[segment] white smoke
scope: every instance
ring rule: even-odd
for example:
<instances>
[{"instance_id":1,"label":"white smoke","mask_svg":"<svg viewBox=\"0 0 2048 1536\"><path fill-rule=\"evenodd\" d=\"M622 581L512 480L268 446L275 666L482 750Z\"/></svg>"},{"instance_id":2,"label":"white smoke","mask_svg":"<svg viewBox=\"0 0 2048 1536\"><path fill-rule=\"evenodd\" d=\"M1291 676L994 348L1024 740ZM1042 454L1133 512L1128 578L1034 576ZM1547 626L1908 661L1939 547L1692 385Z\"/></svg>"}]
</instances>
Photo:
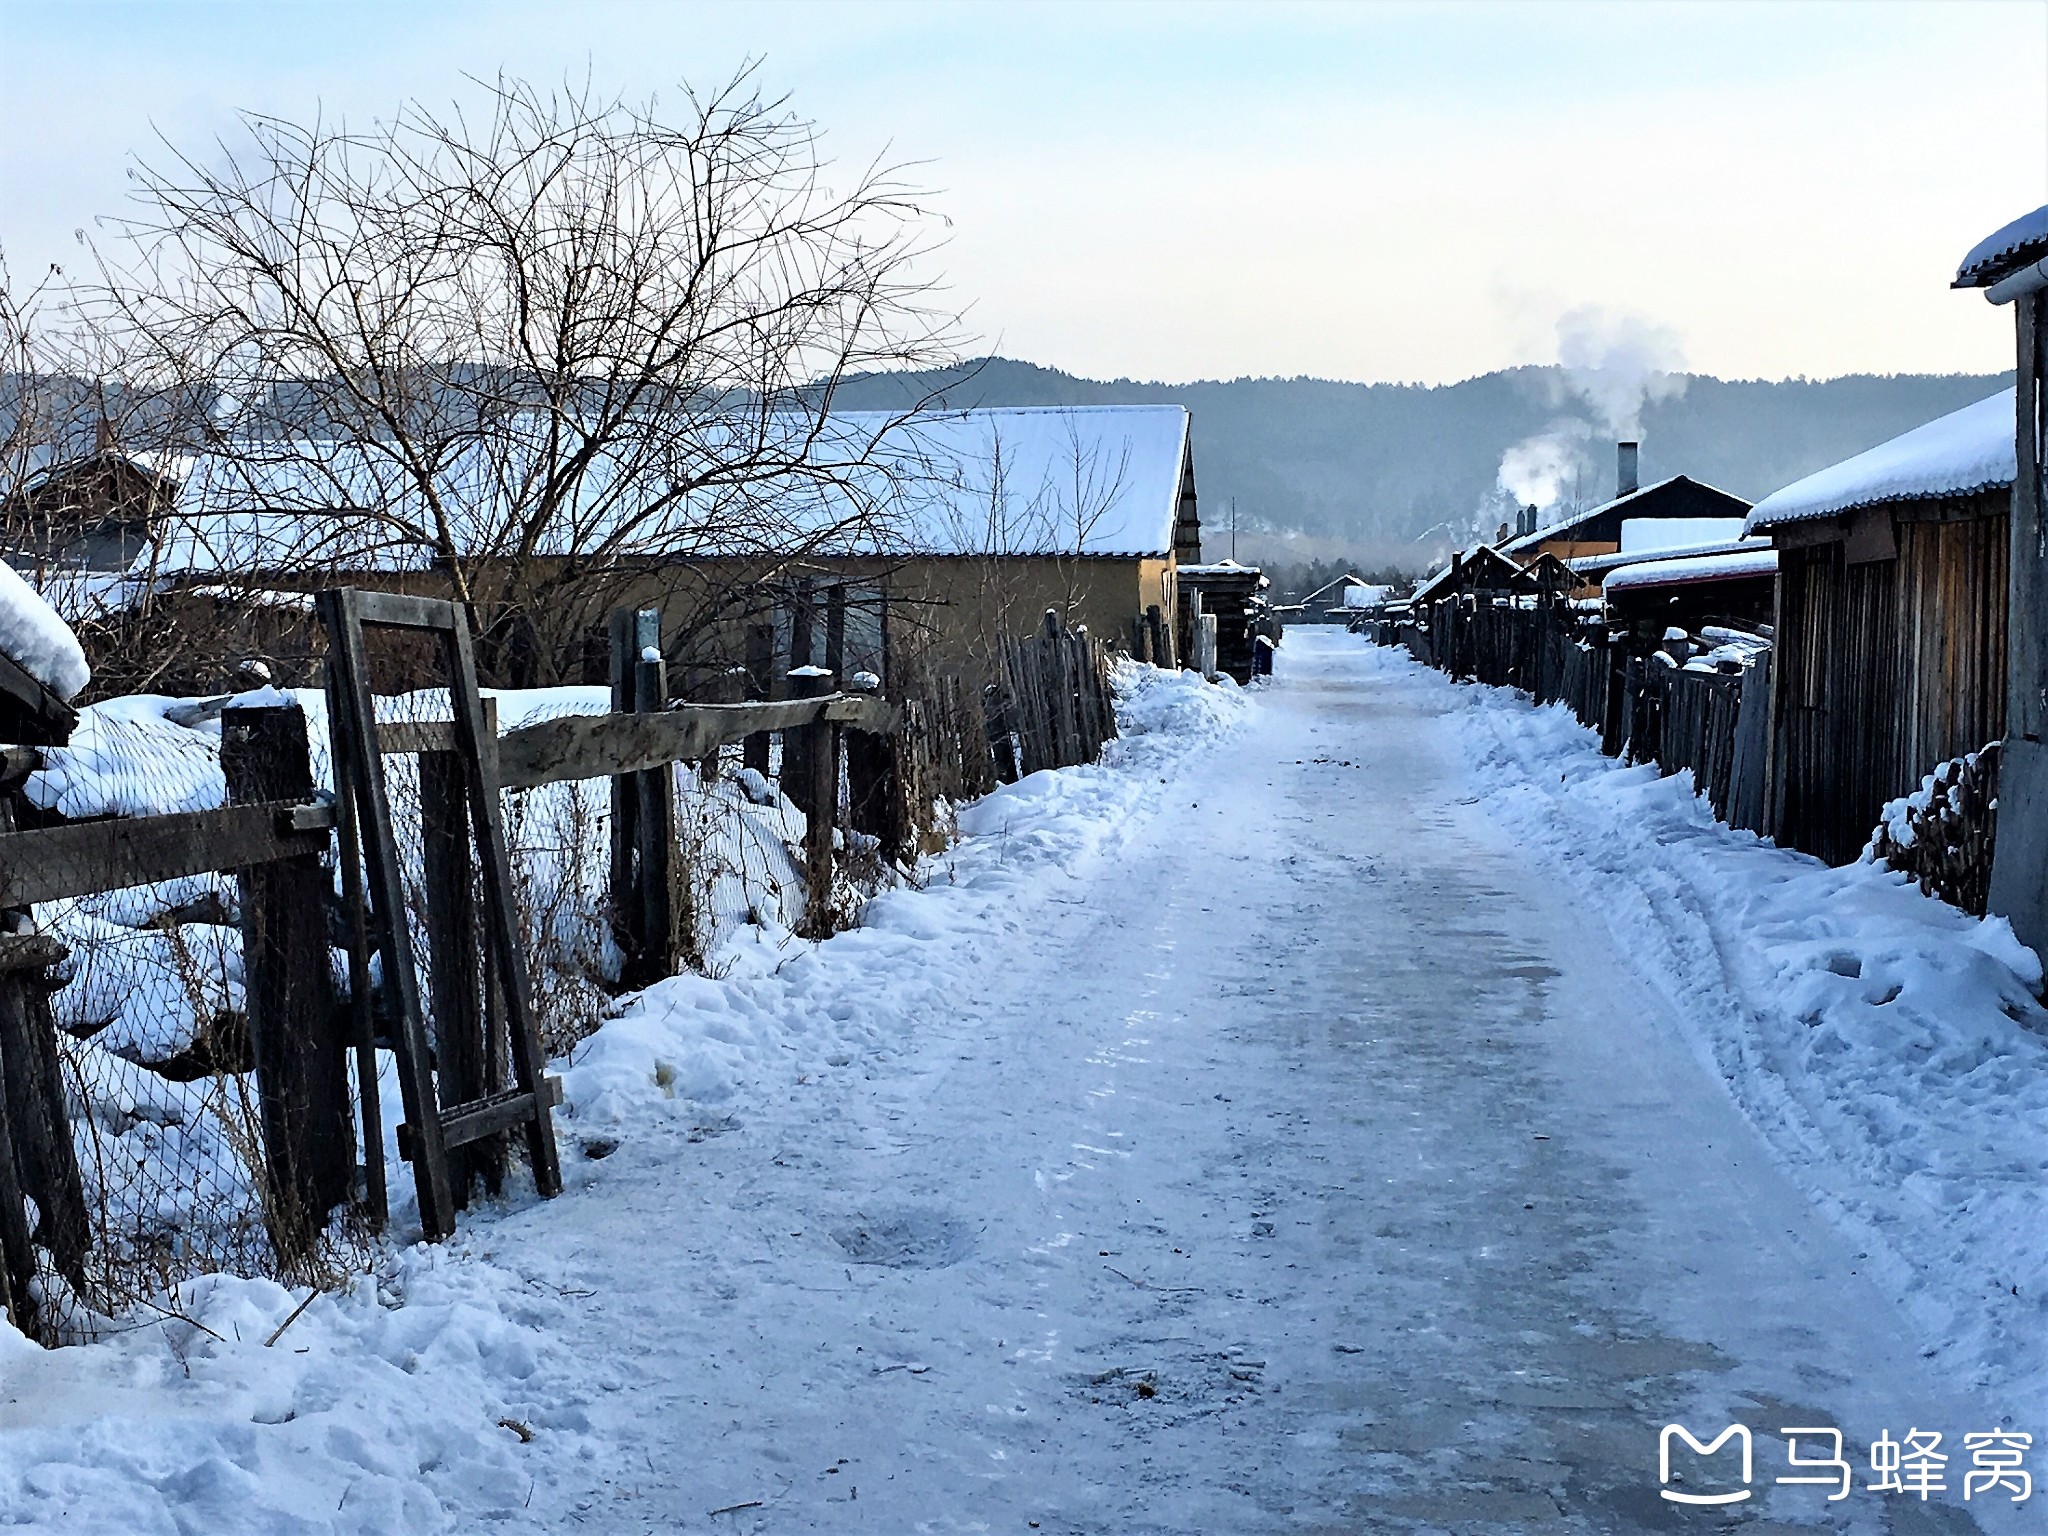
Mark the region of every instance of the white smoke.
<instances>
[{"instance_id":1,"label":"white smoke","mask_svg":"<svg viewBox=\"0 0 2048 1536\"><path fill-rule=\"evenodd\" d=\"M1551 404L1567 414L1506 450L1500 462L1496 484L1520 506L1552 507L1606 482L1595 461L1594 444L1641 440L1643 409L1650 403L1678 398L1684 393L1683 350L1675 331L1638 317L1587 304L1564 312L1557 321L1559 371L1551 377Z\"/></svg>"},{"instance_id":2,"label":"white smoke","mask_svg":"<svg viewBox=\"0 0 2048 1536\"><path fill-rule=\"evenodd\" d=\"M1499 487L1513 498L1516 508L1532 505L1542 508L1555 505L1581 482L1588 464L1587 445L1593 430L1584 420L1567 420L1554 424L1550 429L1514 444L1503 454L1497 477Z\"/></svg>"},{"instance_id":3,"label":"white smoke","mask_svg":"<svg viewBox=\"0 0 2048 1536\"><path fill-rule=\"evenodd\" d=\"M1682 373L1683 351L1676 332L1638 317L1609 311L1586 304L1565 312L1558 320L1559 360L1562 370L1560 390L1592 414L1594 427L1604 428L1615 440L1640 440L1641 414L1646 404L1681 397L1688 382Z\"/></svg>"}]
</instances>

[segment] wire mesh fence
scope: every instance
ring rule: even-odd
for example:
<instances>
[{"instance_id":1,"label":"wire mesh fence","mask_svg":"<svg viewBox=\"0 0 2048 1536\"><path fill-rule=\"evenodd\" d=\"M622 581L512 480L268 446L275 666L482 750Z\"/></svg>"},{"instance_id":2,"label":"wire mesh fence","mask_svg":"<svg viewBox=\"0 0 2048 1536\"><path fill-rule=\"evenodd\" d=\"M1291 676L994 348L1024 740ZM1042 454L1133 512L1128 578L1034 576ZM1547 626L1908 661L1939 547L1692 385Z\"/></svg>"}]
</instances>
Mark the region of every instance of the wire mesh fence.
<instances>
[{"instance_id":1,"label":"wire mesh fence","mask_svg":"<svg viewBox=\"0 0 2048 1536\"><path fill-rule=\"evenodd\" d=\"M260 1111L253 1084L238 880L212 872L47 903L36 908L40 930L63 947L59 963L26 981L28 1000L54 1042L82 1209L74 1213L45 1170L30 1197L35 1208L38 1318L45 1335L60 1340L98 1336L136 1313L175 1308L178 1285L195 1275L223 1270L325 1285L367 1264L372 1246L364 1225L345 1212L287 1259L277 1247ZM28 825L197 811L223 802L218 713L187 701L131 700L86 714L71 746L46 753L47 766L24 786L20 817ZM73 1237L55 1229L79 1215L85 1231Z\"/></svg>"}]
</instances>

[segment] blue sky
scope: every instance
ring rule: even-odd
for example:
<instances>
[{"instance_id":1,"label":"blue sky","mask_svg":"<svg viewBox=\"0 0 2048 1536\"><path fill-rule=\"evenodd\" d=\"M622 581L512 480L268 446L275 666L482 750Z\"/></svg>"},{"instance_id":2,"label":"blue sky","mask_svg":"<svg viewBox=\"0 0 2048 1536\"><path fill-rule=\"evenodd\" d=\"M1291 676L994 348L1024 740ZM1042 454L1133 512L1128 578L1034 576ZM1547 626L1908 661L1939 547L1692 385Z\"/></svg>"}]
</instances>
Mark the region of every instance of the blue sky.
<instances>
[{"instance_id":1,"label":"blue sky","mask_svg":"<svg viewBox=\"0 0 2048 1536\"><path fill-rule=\"evenodd\" d=\"M1179 379L1252 373L1440 381L1559 355L1559 317L1595 313L1619 333L1664 337L1665 361L1738 376L2005 367L2010 320L1945 285L1959 254L1990 228L2048 199L2048 0L1922 5L1368 5L362 4L0 3L0 52L10 71L0 110L0 239L18 276L77 255L70 232L121 206L126 162L161 134L184 146L231 131L235 109L379 116L410 95L439 103L464 94L464 73L582 74L633 96L721 78L750 57L850 162L886 152L915 161L952 225L941 265L986 346L1084 373Z\"/></svg>"}]
</instances>

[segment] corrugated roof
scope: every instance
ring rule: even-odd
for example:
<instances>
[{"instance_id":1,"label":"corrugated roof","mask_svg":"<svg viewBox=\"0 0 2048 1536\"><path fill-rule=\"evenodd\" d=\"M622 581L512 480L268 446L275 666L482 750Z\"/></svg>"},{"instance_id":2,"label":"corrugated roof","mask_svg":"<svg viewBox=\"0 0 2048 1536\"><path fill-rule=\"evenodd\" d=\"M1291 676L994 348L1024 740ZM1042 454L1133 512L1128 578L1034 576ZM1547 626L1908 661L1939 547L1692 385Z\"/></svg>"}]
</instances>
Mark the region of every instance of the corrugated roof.
<instances>
[{"instance_id":1,"label":"corrugated roof","mask_svg":"<svg viewBox=\"0 0 2048 1536\"><path fill-rule=\"evenodd\" d=\"M1978 243L1963 260L1952 287L1989 287L2014 270L2048 254L2048 206L2044 206L2013 221Z\"/></svg>"},{"instance_id":2,"label":"corrugated roof","mask_svg":"<svg viewBox=\"0 0 2048 1536\"><path fill-rule=\"evenodd\" d=\"M1897 502L1962 496L2011 485L2016 477L2016 395L2010 387L1786 486L1755 504L1745 524L1745 533L1754 534L1789 524L1833 516L1860 508Z\"/></svg>"}]
</instances>

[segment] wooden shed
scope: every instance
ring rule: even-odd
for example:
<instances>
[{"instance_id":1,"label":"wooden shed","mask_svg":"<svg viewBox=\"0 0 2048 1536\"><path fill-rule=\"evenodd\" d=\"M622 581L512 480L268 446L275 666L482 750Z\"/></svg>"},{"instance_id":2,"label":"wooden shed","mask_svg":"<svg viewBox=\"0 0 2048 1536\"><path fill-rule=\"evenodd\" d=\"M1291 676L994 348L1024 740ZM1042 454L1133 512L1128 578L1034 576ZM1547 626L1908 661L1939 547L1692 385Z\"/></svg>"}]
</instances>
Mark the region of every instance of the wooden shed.
<instances>
[{"instance_id":1,"label":"wooden shed","mask_svg":"<svg viewBox=\"0 0 2048 1536\"><path fill-rule=\"evenodd\" d=\"M1779 559L1766 827L1779 841L1841 864L1859 856L1886 801L1913 790L1935 765L1998 739L2004 731L2008 516L2014 472L2014 392L2008 389L1790 485L1759 502L1747 520L1750 533L1769 535Z\"/></svg>"},{"instance_id":2,"label":"wooden shed","mask_svg":"<svg viewBox=\"0 0 2048 1536\"><path fill-rule=\"evenodd\" d=\"M1658 640L1673 625L1695 633L1711 625L1753 630L1774 621L1779 553L1772 546L1756 540L1759 547L1670 555L1619 565L1606 573L1602 591L1610 624L1627 627L1646 639Z\"/></svg>"},{"instance_id":3,"label":"wooden shed","mask_svg":"<svg viewBox=\"0 0 2048 1536\"><path fill-rule=\"evenodd\" d=\"M1180 655L1191 659L1195 654L1192 626L1202 614L1216 620L1216 667L1242 685L1250 682L1257 668L1256 643L1266 613L1262 592L1268 581L1259 569L1228 560L1212 564L1181 565L1176 572L1181 596L1178 624Z\"/></svg>"},{"instance_id":4,"label":"wooden shed","mask_svg":"<svg viewBox=\"0 0 2048 1536\"><path fill-rule=\"evenodd\" d=\"M1560 517L1546 526L1534 527L1500 546L1504 554L1523 563L1547 552L1564 561L1628 551L1624 524L1669 524L1669 534L1654 543L1666 547L1719 541L1734 536L1751 506L1746 500L1681 474L1645 486L1636 486L1634 458L1626 453L1634 444L1621 444L1624 452L1618 478L1620 493L1610 501Z\"/></svg>"}]
</instances>

